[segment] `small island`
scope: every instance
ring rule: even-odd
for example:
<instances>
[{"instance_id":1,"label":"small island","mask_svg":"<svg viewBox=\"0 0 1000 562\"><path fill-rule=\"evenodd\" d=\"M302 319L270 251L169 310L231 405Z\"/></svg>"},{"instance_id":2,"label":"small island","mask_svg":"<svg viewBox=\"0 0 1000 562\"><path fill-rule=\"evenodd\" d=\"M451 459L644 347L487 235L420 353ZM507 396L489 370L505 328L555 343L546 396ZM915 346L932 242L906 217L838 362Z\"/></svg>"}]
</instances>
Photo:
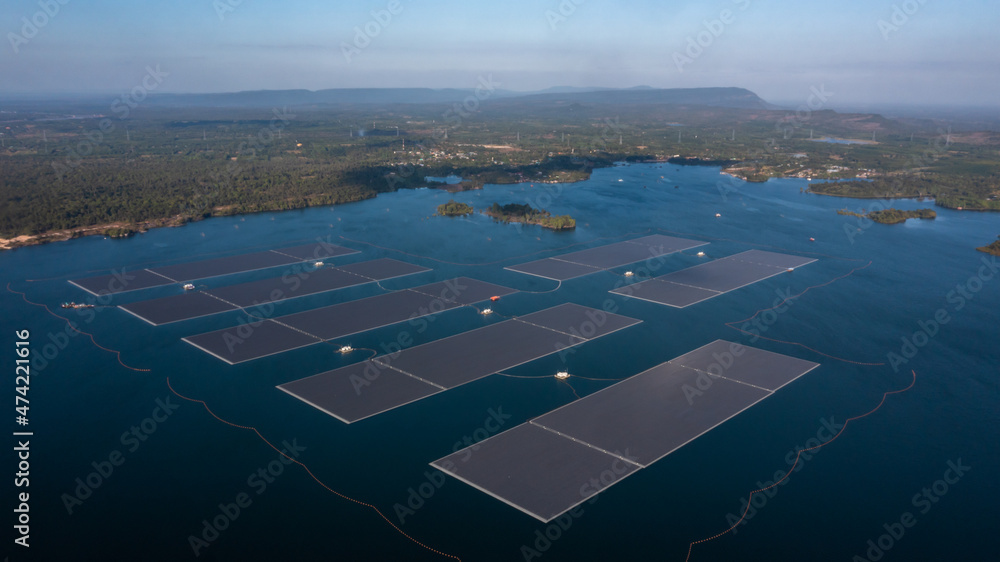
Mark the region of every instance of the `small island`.
<instances>
[{"instance_id":1,"label":"small island","mask_svg":"<svg viewBox=\"0 0 1000 562\"><path fill-rule=\"evenodd\" d=\"M547 211L533 208L529 205L510 204L502 206L495 202L490 208L482 213L502 222L514 222L537 225L554 230L569 230L575 228L575 220L568 215L563 215L554 217Z\"/></svg>"},{"instance_id":2,"label":"small island","mask_svg":"<svg viewBox=\"0 0 1000 562\"><path fill-rule=\"evenodd\" d=\"M457 202L453 200L449 200L448 202L437 207L437 214L443 216L448 216L452 217L457 216L463 216L468 215L474 212L473 207L464 203Z\"/></svg>"},{"instance_id":3,"label":"small island","mask_svg":"<svg viewBox=\"0 0 1000 562\"><path fill-rule=\"evenodd\" d=\"M998 240L989 245L977 248L978 252L979 251L997 256L1000 256L1000 236L998 236Z\"/></svg>"},{"instance_id":4,"label":"small island","mask_svg":"<svg viewBox=\"0 0 1000 562\"><path fill-rule=\"evenodd\" d=\"M922 219L936 219L936 212L932 209L924 209L909 211L894 209L889 209L874 211L865 214L853 212L846 209L836 211L838 214L852 216L869 219L882 224L897 224L902 223L911 218Z\"/></svg>"}]
</instances>

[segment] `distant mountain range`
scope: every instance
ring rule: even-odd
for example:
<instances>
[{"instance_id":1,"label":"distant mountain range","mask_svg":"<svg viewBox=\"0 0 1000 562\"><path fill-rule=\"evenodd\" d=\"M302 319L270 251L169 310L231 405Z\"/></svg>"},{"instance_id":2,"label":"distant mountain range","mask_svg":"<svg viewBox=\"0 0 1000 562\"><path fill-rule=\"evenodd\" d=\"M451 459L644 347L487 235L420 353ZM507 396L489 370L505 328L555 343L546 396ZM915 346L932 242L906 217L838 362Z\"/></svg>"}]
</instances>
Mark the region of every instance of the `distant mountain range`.
<instances>
[{"instance_id":1,"label":"distant mountain range","mask_svg":"<svg viewBox=\"0 0 1000 562\"><path fill-rule=\"evenodd\" d=\"M150 106L171 107L214 107L237 108L318 105L419 104L461 102L478 93L472 89L385 88L360 88L356 89L296 90L269 90L206 94L153 94L143 103ZM480 100L515 99L528 102L535 101L549 103L559 101L574 103L603 105L608 104L663 104L690 105L750 109L777 109L749 90L738 88L657 89L645 86L626 89L561 87L534 92L520 92L498 89L488 92L479 89Z\"/></svg>"}]
</instances>

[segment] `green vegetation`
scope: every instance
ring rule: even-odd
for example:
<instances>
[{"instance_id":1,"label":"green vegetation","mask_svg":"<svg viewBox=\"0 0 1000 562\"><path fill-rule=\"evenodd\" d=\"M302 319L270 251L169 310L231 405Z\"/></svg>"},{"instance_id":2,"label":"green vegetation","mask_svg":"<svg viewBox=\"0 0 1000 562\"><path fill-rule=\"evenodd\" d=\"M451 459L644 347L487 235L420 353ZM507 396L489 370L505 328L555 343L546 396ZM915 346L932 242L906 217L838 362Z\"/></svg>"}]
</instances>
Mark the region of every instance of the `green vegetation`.
<instances>
[{"instance_id":1,"label":"green vegetation","mask_svg":"<svg viewBox=\"0 0 1000 562\"><path fill-rule=\"evenodd\" d=\"M136 231L130 228L111 227L103 231L104 236L112 238L126 238L136 234Z\"/></svg>"},{"instance_id":2,"label":"green vegetation","mask_svg":"<svg viewBox=\"0 0 1000 562\"><path fill-rule=\"evenodd\" d=\"M1000 211L1000 174L984 175L980 176L972 175L947 176L939 174L924 173L912 173L875 178L869 181L845 181L810 185L809 192L825 195L858 198L911 198L934 197L936 205L947 208L962 210L989 210Z\"/></svg>"},{"instance_id":3,"label":"green vegetation","mask_svg":"<svg viewBox=\"0 0 1000 562\"><path fill-rule=\"evenodd\" d=\"M923 209L910 211L906 211L894 209L886 209L869 213L869 218L876 222L883 224L895 224L902 223L911 218L922 219L936 219L937 216L935 211L931 209Z\"/></svg>"},{"instance_id":4,"label":"green vegetation","mask_svg":"<svg viewBox=\"0 0 1000 562\"><path fill-rule=\"evenodd\" d=\"M453 200L449 200L448 202L437 207L437 214L444 216L462 216L470 214L474 212L473 207L463 203L457 202Z\"/></svg>"},{"instance_id":5,"label":"green vegetation","mask_svg":"<svg viewBox=\"0 0 1000 562\"><path fill-rule=\"evenodd\" d=\"M836 211L841 215L846 215L869 219L882 224L895 224L902 223L911 218L922 219L936 219L937 215L933 209L924 209L907 211L890 208L888 209L872 211L866 214L853 212L845 209Z\"/></svg>"},{"instance_id":6,"label":"green vegetation","mask_svg":"<svg viewBox=\"0 0 1000 562\"><path fill-rule=\"evenodd\" d=\"M989 245L982 247L977 248L977 250L983 252L997 256L1000 256L1000 237L998 237L998 240Z\"/></svg>"},{"instance_id":7,"label":"green vegetation","mask_svg":"<svg viewBox=\"0 0 1000 562\"><path fill-rule=\"evenodd\" d=\"M509 204L502 206L495 202L492 206L483 213L503 222L517 222L537 225L555 230L567 230L575 228L575 220L568 215L552 217L548 211L535 209L529 205Z\"/></svg>"},{"instance_id":8,"label":"green vegetation","mask_svg":"<svg viewBox=\"0 0 1000 562\"><path fill-rule=\"evenodd\" d=\"M875 115L838 114L824 109L804 115L784 110L714 107L638 101L601 101L601 96L491 99L476 111L457 117L451 104L440 103L292 106L286 119L277 119L272 108L201 108L140 105L124 121L109 113L107 105L23 103L0 116L5 146L0 148L0 248L104 232L112 227L140 231L218 216L329 205L365 200L396 189L426 187L425 176L459 175L464 189L496 184L569 182L587 179L593 170L622 161L657 161L680 165L721 165L728 174L756 182L775 177L798 177L839 181L814 184L809 191L826 195L875 198L934 197L937 206L966 209L1000 210L1000 132L954 132L945 140L936 121L910 119L900 122ZM875 130L877 143L844 145L813 142L810 137L869 138ZM361 124L374 125L360 134Z\"/></svg>"}]
</instances>

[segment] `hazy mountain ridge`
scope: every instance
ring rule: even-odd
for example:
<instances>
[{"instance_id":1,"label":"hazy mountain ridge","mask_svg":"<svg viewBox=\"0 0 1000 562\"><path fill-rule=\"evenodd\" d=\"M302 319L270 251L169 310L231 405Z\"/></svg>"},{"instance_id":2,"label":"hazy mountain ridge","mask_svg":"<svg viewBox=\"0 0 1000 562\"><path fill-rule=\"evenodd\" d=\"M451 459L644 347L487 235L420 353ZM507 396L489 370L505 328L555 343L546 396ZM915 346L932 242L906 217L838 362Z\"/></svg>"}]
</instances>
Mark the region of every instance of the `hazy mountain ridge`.
<instances>
[{"instance_id":1,"label":"hazy mountain ridge","mask_svg":"<svg viewBox=\"0 0 1000 562\"><path fill-rule=\"evenodd\" d=\"M740 88L705 88L659 89L641 86L627 89L557 87L539 92L519 92L501 89L488 90L482 89L376 88L309 90L268 90L210 94L152 94L145 103L152 106L189 107L262 107L308 105L346 105L447 103L462 102L471 96L484 100L515 99L527 101L558 101L593 104L675 104L738 108L771 109L775 108L751 91Z\"/></svg>"}]
</instances>

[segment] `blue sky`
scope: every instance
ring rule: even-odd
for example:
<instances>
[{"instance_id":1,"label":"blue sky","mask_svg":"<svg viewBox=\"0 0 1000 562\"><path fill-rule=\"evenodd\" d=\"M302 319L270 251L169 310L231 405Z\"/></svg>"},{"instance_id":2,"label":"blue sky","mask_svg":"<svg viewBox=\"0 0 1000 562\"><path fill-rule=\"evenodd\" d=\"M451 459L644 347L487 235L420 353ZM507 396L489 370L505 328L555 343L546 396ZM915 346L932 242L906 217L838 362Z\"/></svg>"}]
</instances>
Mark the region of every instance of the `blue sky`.
<instances>
[{"instance_id":1,"label":"blue sky","mask_svg":"<svg viewBox=\"0 0 1000 562\"><path fill-rule=\"evenodd\" d=\"M97 0L6 0L0 9L0 92L123 92L141 83L149 65L170 74L158 88L165 92L205 92L271 89L361 87L476 87L478 77L491 75L504 89L533 90L562 85L627 87L642 84L657 87L739 86L749 88L770 101L804 102L813 87L826 87L835 105L859 103L902 103L998 105L1000 85L1000 5L994 0L846 0L823 2L776 0L655 1L555 0L506 0L489 2L446 0L325 0L179 0L156 2ZM377 32L356 40L355 27ZM380 24L373 14L384 10ZM345 56L344 45L356 47Z\"/></svg>"}]
</instances>

